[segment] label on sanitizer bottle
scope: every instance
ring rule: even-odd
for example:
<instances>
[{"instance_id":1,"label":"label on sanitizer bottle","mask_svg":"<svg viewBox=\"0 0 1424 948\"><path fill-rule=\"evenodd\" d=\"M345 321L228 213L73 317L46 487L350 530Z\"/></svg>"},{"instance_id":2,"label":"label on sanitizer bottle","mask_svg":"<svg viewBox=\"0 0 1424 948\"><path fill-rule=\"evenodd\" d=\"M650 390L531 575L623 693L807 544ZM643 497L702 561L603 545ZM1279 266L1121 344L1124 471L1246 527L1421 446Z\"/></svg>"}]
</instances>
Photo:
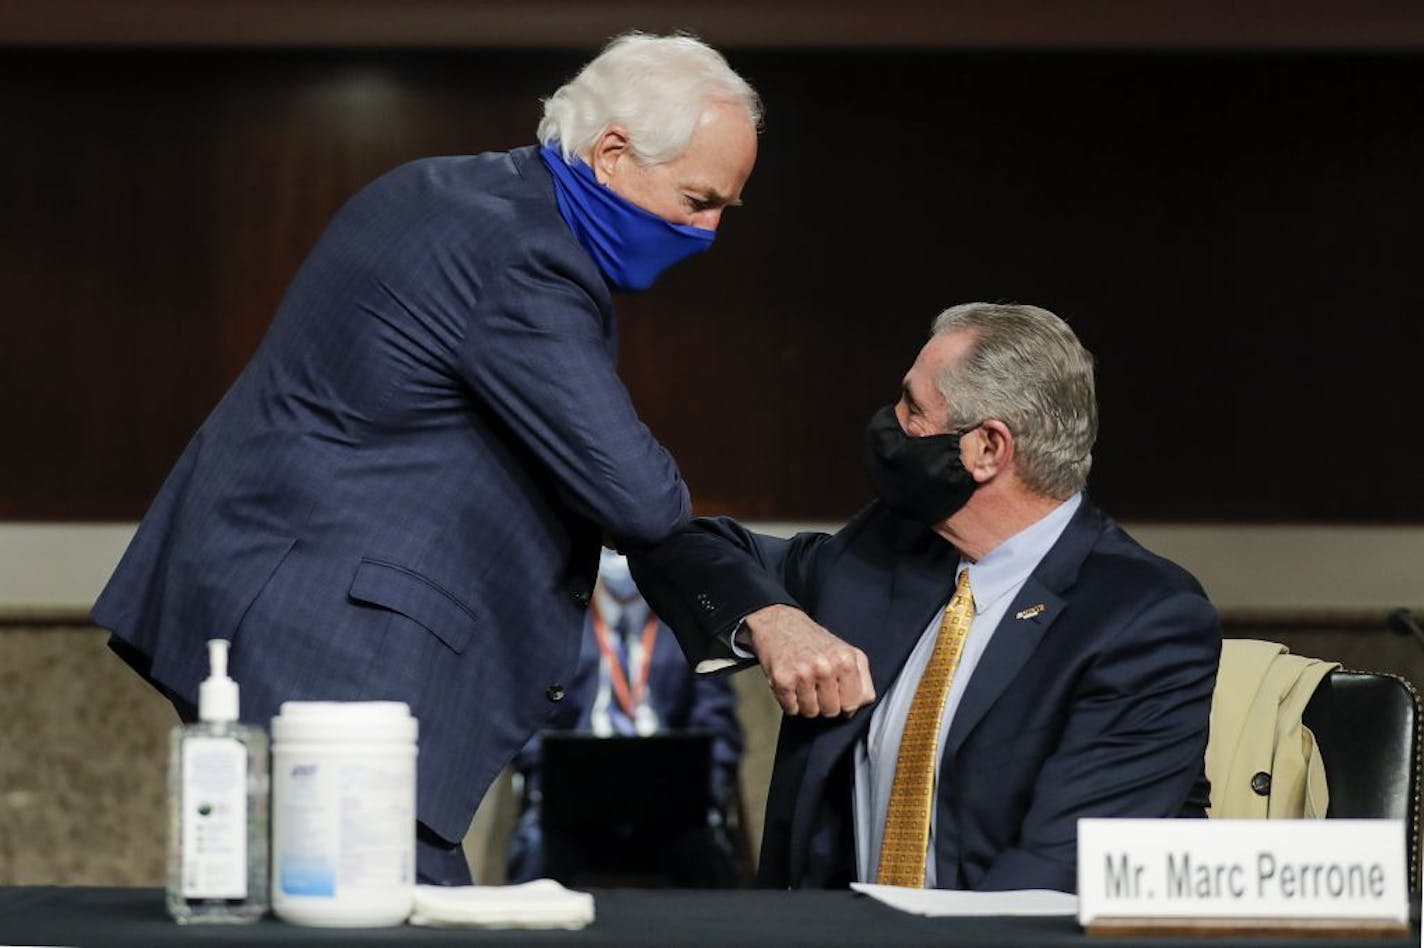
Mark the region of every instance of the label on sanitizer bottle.
<instances>
[{"instance_id":1,"label":"label on sanitizer bottle","mask_svg":"<svg viewBox=\"0 0 1424 948\"><path fill-rule=\"evenodd\" d=\"M247 895L247 804L246 798L247 750L237 739L219 737L190 737L182 745L182 893L185 898L245 899Z\"/></svg>"}]
</instances>

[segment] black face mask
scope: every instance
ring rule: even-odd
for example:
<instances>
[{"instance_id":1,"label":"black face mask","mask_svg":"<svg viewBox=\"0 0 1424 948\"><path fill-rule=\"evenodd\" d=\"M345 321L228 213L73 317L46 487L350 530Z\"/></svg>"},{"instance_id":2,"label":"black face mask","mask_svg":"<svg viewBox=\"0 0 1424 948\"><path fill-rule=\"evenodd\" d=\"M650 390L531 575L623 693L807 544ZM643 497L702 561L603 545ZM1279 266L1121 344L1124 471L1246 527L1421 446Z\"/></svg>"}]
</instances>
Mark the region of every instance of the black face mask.
<instances>
[{"instance_id":1,"label":"black face mask","mask_svg":"<svg viewBox=\"0 0 1424 948\"><path fill-rule=\"evenodd\" d=\"M979 426L975 425L946 434L913 437L906 434L900 426L893 406L887 406L874 413L867 429L867 459L870 478L880 500L899 515L933 526L955 513L967 503L977 486L972 476L962 463L959 450L960 437Z\"/></svg>"}]
</instances>

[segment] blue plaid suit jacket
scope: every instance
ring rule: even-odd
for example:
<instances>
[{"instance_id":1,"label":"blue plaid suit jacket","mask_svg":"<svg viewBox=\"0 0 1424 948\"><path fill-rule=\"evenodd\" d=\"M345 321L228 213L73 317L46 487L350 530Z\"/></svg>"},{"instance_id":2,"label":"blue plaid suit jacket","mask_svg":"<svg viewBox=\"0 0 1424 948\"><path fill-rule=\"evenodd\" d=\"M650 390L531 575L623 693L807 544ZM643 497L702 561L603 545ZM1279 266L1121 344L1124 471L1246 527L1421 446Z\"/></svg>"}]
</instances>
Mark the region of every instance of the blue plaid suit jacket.
<instances>
[{"instance_id":1,"label":"blue plaid suit jacket","mask_svg":"<svg viewBox=\"0 0 1424 948\"><path fill-rule=\"evenodd\" d=\"M634 545L660 540L687 522L689 496L672 459L639 420L617 375L615 322L608 286L557 211L550 176L531 147L511 152L421 160L396 169L365 188L339 211L294 279L258 352L185 448L92 612L152 681L191 703L206 669L205 639L231 638L231 671L242 687L242 719L266 725L283 700L390 699L408 701L420 722L419 817L445 839L459 840L493 775L552 714L574 670L601 539Z\"/></svg>"}]
</instances>

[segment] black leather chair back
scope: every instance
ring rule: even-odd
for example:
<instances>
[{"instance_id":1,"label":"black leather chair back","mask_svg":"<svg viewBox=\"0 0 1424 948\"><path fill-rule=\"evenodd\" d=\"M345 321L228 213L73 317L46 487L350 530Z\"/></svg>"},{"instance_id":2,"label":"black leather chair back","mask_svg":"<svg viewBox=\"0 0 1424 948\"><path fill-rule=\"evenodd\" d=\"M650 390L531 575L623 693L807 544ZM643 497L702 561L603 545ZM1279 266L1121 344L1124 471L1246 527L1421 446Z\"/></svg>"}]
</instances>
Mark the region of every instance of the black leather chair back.
<instances>
[{"instance_id":1,"label":"black leather chair back","mask_svg":"<svg viewBox=\"0 0 1424 948\"><path fill-rule=\"evenodd\" d=\"M1410 683L1394 675L1336 669L1322 682L1304 711L1302 721L1314 733L1326 773L1330 797L1327 818L1383 818L1403 820L1406 825L1410 888L1419 892L1419 807L1421 752L1419 697Z\"/></svg>"}]
</instances>

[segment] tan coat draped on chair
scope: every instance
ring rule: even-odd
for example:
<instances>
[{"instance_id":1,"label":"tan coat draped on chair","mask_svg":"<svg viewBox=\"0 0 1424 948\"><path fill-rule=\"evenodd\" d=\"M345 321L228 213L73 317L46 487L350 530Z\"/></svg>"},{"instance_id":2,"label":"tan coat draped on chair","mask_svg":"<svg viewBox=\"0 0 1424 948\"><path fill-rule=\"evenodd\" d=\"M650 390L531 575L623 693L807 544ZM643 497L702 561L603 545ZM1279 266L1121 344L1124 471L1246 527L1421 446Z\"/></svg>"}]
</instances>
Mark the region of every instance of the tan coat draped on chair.
<instances>
[{"instance_id":1,"label":"tan coat draped on chair","mask_svg":"<svg viewBox=\"0 0 1424 948\"><path fill-rule=\"evenodd\" d=\"M1329 797L1324 767L1312 732L1302 724L1302 714L1320 682L1340 664L1290 654L1285 646L1271 642L1229 639L1224 641L1210 717L1210 731L1205 770L1210 781L1212 805L1207 810L1208 816L1218 818L1325 818Z\"/></svg>"}]
</instances>

